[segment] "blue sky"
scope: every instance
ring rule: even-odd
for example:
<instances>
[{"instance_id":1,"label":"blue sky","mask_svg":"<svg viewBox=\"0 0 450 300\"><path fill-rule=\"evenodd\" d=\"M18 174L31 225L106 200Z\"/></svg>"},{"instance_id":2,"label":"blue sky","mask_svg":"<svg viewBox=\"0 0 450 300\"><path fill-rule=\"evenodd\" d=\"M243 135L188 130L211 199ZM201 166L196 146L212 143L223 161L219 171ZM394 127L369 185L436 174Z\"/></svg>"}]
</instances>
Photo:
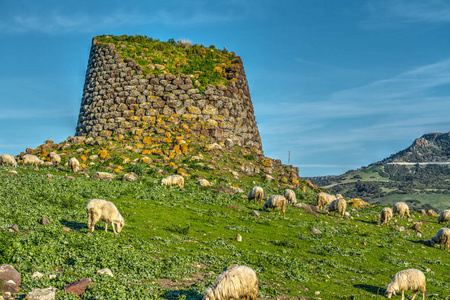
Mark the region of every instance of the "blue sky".
<instances>
[{"instance_id":1,"label":"blue sky","mask_svg":"<svg viewBox=\"0 0 450 300\"><path fill-rule=\"evenodd\" d=\"M242 57L248 81L265 155L287 163L290 151L290 164L300 167L300 176L340 174L380 160L409 146L414 139L428 132L450 132L450 2L445 0L320 0L266 1L260 0L134 1L19 1L0 0L0 143L0 153L18 154L27 147L34 148L50 138L59 143L75 132L92 36L104 34L139 34L164 40L174 38L229 49Z\"/></svg>"}]
</instances>

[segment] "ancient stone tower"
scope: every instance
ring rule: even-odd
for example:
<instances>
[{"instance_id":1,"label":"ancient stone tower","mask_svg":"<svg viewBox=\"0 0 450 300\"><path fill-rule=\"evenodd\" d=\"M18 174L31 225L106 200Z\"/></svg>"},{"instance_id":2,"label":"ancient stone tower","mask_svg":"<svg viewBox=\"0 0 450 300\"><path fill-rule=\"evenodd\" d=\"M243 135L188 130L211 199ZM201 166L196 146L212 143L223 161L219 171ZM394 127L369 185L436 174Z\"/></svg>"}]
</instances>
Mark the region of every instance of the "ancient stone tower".
<instances>
[{"instance_id":1,"label":"ancient stone tower","mask_svg":"<svg viewBox=\"0 0 450 300\"><path fill-rule=\"evenodd\" d=\"M81 135L109 138L114 136L130 134L149 127L155 119L162 116L171 117L181 126L189 126L195 134L211 137L219 142L223 142L228 139L241 146L262 150L261 140L256 123L247 81L242 62L239 56L228 52L229 62L215 65L213 73L221 83L202 85L197 79L202 72L191 69L191 72L181 72L182 68L188 68L188 60L182 61L186 54L169 54L165 58L162 47L158 53L162 53L162 57L147 57L149 52L136 41L126 37L127 42L110 43L111 36L93 38L86 75L81 107L76 132L77 137ZM215 54L225 51L196 45L197 57L208 59L211 50ZM191 49L191 45L176 44L172 39L171 46L178 45L178 49ZM207 62L216 63L213 58ZM130 55L132 50L138 53ZM196 63L203 64L197 58Z\"/></svg>"}]
</instances>

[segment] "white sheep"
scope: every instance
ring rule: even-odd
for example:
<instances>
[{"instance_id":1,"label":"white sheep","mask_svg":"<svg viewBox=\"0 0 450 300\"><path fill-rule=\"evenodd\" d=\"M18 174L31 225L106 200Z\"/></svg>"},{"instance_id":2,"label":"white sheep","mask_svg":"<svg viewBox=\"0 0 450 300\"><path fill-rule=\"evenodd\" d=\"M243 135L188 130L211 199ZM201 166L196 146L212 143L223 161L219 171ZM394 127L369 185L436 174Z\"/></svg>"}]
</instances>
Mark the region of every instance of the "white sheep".
<instances>
[{"instance_id":1,"label":"white sheep","mask_svg":"<svg viewBox=\"0 0 450 300\"><path fill-rule=\"evenodd\" d=\"M287 201L285 197L281 195L273 195L269 197L269 198L265 203L263 206L263 210L266 211L268 210L266 209L272 208L274 212L275 208L277 208L279 211L279 216L281 211L283 212L283 216L285 216L286 203Z\"/></svg>"},{"instance_id":2,"label":"white sheep","mask_svg":"<svg viewBox=\"0 0 450 300\"><path fill-rule=\"evenodd\" d=\"M0 158L0 165L10 165L16 167L17 167L17 163L15 159L12 155L8 154L3 154Z\"/></svg>"},{"instance_id":3,"label":"white sheep","mask_svg":"<svg viewBox=\"0 0 450 300\"><path fill-rule=\"evenodd\" d=\"M223 300L244 298L245 299L256 300L258 293L258 279L256 273L250 268L246 266L238 266L221 273L217 278L213 287L207 289L203 300Z\"/></svg>"},{"instance_id":4,"label":"white sheep","mask_svg":"<svg viewBox=\"0 0 450 300\"><path fill-rule=\"evenodd\" d=\"M23 157L23 165L27 165L28 164L36 166L44 164L44 162L35 155L31 154L25 154Z\"/></svg>"},{"instance_id":5,"label":"white sheep","mask_svg":"<svg viewBox=\"0 0 450 300\"><path fill-rule=\"evenodd\" d=\"M286 189L283 194L283 195L286 199L289 204L295 205L297 202L296 195L294 191L290 189Z\"/></svg>"},{"instance_id":6,"label":"white sheep","mask_svg":"<svg viewBox=\"0 0 450 300\"><path fill-rule=\"evenodd\" d=\"M204 179L199 179L198 182L199 185L202 186L211 186L211 184L208 180Z\"/></svg>"},{"instance_id":7,"label":"white sheep","mask_svg":"<svg viewBox=\"0 0 450 300\"><path fill-rule=\"evenodd\" d=\"M248 196L248 200L249 202L254 199L255 204L257 202L260 206L262 203L263 199L267 197L267 195L264 191L263 188L259 186L254 186L256 187L253 187Z\"/></svg>"},{"instance_id":8,"label":"white sheep","mask_svg":"<svg viewBox=\"0 0 450 300\"><path fill-rule=\"evenodd\" d=\"M170 186L177 185L181 188L185 187L184 186L184 178L180 175L171 175L167 177L162 179L161 184L162 185Z\"/></svg>"},{"instance_id":9,"label":"white sheep","mask_svg":"<svg viewBox=\"0 0 450 300\"><path fill-rule=\"evenodd\" d=\"M437 222L437 223L446 222L447 222L447 226L450 220L450 209L446 209L448 210L443 210L438 217Z\"/></svg>"},{"instance_id":10,"label":"white sheep","mask_svg":"<svg viewBox=\"0 0 450 300\"><path fill-rule=\"evenodd\" d=\"M317 207L318 205L319 209L322 209L326 207L334 200L336 200L336 196L335 195L331 195L324 192L320 192L317 197Z\"/></svg>"},{"instance_id":11,"label":"white sheep","mask_svg":"<svg viewBox=\"0 0 450 300\"><path fill-rule=\"evenodd\" d=\"M409 209L408 205L404 202L395 202L393 206L393 214L399 213L397 214L399 214L402 219L406 213L409 219L410 218Z\"/></svg>"},{"instance_id":12,"label":"white sheep","mask_svg":"<svg viewBox=\"0 0 450 300\"><path fill-rule=\"evenodd\" d=\"M404 291L411 290L415 292L413 296L412 300L416 297L418 290L423 294L423 299L425 299L426 285L426 280L425 276L423 272L417 269L406 269L399 272L395 274L390 283L387 287L386 291L389 299L392 297L392 294L396 295L397 292L402 291L402 300L405 300Z\"/></svg>"},{"instance_id":13,"label":"white sheep","mask_svg":"<svg viewBox=\"0 0 450 300\"><path fill-rule=\"evenodd\" d=\"M77 158L73 157L69 159L68 164L71 169L71 171L75 173L79 170L81 166L80 163Z\"/></svg>"},{"instance_id":14,"label":"white sheep","mask_svg":"<svg viewBox=\"0 0 450 300\"><path fill-rule=\"evenodd\" d=\"M380 219L380 225L388 225L389 221L392 219L393 215L392 209L388 207L386 207L382 209Z\"/></svg>"},{"instance_id":15,"label":"white sheep","mask_svg":"<svg viewBox=\"0 0 450 300\"><path fill-rule=\"evenodd\" d=\"M328 212L326 213L334 212L334 216L337 210L341 217L344 217L347 205L346 200L343 199L343 198L339 198L337 199L332 201L326 210Z\"/></svg>"},{"instance_id":16,"label":"white sheep","mask_svg":"<svg viewBox=\"0 0 450 300\"><path fill-rule=\"evenodd\" d=\"M116 207L112 202L100 199L91 199L88 203L86 207L87 215L87 225L89 229L92 233L95 229L95 225L99 220L103 220L105 223L105 232L107 232L107 228L109 223L111 223L115 234L120 233L125 223L123 218ZM115 224L117 227L117 233L114 227Z\"/></svg>"},{"instance_id":17,"label":"white sheep","mask_svg":"<svg viewBox=\"0 0 450 300\"><path fill-rule=\"evenodd\" d=\"M55 165L56 165L60 164L61 160L61 159L60 155L55 152L52 152L49 154L50 158L50 162Z\"/></svg>"},{"instance_id":18,"label":"white sheep","mask_svg":"<svg viewBox=\"0 0 450 300\"><path fill-rule=\"evenodd\" d=\"M447 246L447 251L450 251L450 229L445 227L440 229L439 229L436 235L437 236L432 237L430 241L431 241L431 246L434 246L435 243L439 244L439 248L441 249L441 246L444 245L444 251Z\"/></svg>"}]
</instances>

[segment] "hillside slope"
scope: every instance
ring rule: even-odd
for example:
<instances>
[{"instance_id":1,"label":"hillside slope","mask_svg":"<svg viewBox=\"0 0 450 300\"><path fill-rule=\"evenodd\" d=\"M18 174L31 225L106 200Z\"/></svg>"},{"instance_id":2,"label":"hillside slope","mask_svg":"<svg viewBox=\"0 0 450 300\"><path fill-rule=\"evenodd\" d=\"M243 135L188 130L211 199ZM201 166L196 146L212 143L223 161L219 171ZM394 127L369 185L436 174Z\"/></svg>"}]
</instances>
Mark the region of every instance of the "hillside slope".
<instances>
[{"instance_id":1,"label":"hillside slope","mask_svg":"<svg viewBox=\"0 0 450 300\"><path fill-rule=\"evenodd\" d=\"M433 208L439 210L449 208L450 198L450 133L429 133L415 140L411 146L381 161L357 170L351 170L340 176L331 176L315 178L309 178L312 182L333 193L340 193L348 197L360 197L367 201L387 204L400 199L409 202L411 206L417 209L422 208L428 209Z\"/></svg>"},{"instance_id":2,"label":"hillside slope","mask_svg":"<svg viewBox=\"0 0 450 300\"><path fill-rule=\"evenodd\" d=\"M436 223L436 218L413 212L410 220L395 217L388 226L376 226L381 207L349 208L351 219L342 219L336 216L288 206L285 219L276 213L262 211L260 206L249 202L243 197L253 185L242 186L244 193L230 194L217 192L215 187L199 187L195 180L187 179L185 189L162 187L159 178L153 175L144 175L136 183L117 180L101 181L78 174L67 178L68 169L42 166L39 171L17 167L17 175L9 174L11 167L0 167L0 259L0 264L10 264L20 272L22 279L21 291L15 297L20 299L33 289L56 287L56 299L201 299L207 287L212 286L219 273L232 264L247 265L256 271L259 281L259 299L385 299L385 288L394 273L407 268L418 268L427 275L427 296L437 300L450 300L450 257L446 251L428 246L423 241L433 236L443 225ZM87 230L85 206L91 198L103 198L114 202L125 219L125 226L119 235L104 231L103 222L99 222L97 230L92 234ZM91 278L92 282L80 297L64 293L64 286L82 278ZM298 200L306 205L315 203L315 192L295 189ZM261 184L269 195L283 193L275 184ZM105 267L112 271L113 277L96 273ZM421 233L411 229L415 222L421 222ZM34 272L42 272L43 278L32 278ZM50 224L42 225L42 217L49 218ZM240 243L235 239L238 233L243 237ZM19 231L8 230L14 223Z\"/></svg>"}]
</instances>

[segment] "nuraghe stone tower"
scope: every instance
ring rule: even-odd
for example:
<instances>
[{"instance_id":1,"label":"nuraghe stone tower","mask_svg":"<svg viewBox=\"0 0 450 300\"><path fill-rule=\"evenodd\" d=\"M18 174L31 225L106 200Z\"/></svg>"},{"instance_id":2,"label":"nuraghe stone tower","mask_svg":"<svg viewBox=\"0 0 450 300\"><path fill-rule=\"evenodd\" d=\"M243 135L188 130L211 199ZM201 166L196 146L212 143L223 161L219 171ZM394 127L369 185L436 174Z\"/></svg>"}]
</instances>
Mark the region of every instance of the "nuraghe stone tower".
<instances>
[{"instance_id":1,"label":"nuraghe stone tower","mask_svg":"<svg viewBox=\"0 0 450 300\"><path fill-rule=\"evenodd\" d=\"M193 133L210 137L220 142L230 139L236 144L250 148L255 148L262 152L261 138L256 123L248 85L242 61L239 56L233 56L234 60L230 65L223 68L221 77L226 78L226 84L208 85L203 88L196 88L193 83L195 79L195 74L149 74L132 58L123 58L114 44L99 42L98 38L94 38L92 44L86 75L81 107L76 132L76 136L102 137L107 139L116 135L124 135L153 126L149 121L161 116L173 117L181 125L189 126Z\"/></svg>"}]
</instances>

